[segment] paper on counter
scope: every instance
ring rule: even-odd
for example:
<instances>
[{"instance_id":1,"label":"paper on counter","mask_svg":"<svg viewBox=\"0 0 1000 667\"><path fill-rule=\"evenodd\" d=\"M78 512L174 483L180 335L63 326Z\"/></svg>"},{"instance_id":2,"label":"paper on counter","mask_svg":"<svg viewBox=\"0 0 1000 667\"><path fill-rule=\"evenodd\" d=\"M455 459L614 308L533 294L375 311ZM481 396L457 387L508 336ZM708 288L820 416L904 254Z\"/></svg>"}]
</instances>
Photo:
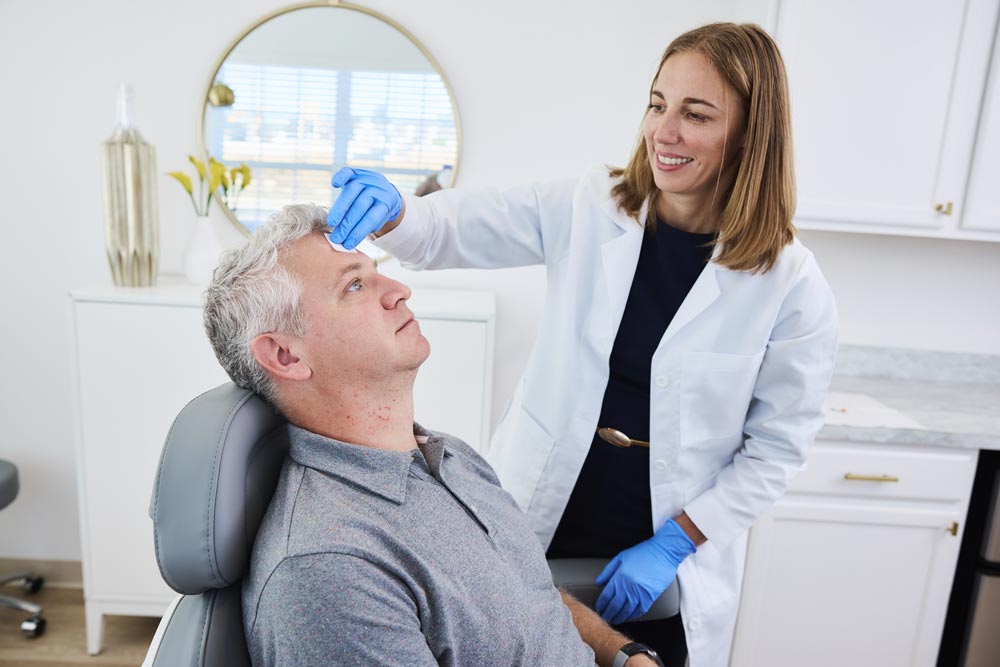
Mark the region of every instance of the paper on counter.
<instances>
[{"instance_id":1,"label":"paper on counter","mask_svg":"<svg viewBox=\"0 0 1000 667\"><path fill-rule=\"evenodd\" d=\"M864 394L832 392L828 394L824 409L826 424L868 428L894 428L927 430L927 428L912 418L886 406L870 396Z\"/></svg>"}]
</instances>

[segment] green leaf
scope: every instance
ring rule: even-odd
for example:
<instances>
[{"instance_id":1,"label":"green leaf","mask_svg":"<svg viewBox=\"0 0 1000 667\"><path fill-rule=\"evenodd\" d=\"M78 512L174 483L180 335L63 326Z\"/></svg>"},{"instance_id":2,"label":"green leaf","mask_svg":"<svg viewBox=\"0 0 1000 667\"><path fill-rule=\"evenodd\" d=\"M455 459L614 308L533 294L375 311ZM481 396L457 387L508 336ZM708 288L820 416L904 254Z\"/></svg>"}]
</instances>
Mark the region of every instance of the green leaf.
<instances>
[{"instance_id":1,"label":"green leaf","mask_svg":"<svg viewBox=\"0 0 1000 667\"><path fill-rule=\"evenodd\" d=\"M189 195L193 195L192 182L190 178L183 172L178 171L168 173L168 175L174 178L182 185Z\"/></svg>"}]
</instances>

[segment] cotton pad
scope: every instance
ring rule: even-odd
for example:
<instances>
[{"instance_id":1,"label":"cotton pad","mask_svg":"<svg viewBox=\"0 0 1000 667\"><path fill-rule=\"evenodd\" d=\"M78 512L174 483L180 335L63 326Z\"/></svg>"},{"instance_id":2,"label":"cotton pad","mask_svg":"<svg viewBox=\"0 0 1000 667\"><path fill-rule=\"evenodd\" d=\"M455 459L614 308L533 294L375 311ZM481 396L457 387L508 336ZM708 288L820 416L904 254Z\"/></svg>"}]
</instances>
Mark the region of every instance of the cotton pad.
<instances>
[{"instance_id":1,"label":"cotton pad","mask_svg":"<svg viewBox=\"0 0 1000 667\"><path fill-rule=\"evenodd\" d=\"M330 244L335 250L339 252L350 253L359 252L355 249L346 249L343 245L334 242L330 240L329 236L325 236Z\"/></svg>"}]
</instances>

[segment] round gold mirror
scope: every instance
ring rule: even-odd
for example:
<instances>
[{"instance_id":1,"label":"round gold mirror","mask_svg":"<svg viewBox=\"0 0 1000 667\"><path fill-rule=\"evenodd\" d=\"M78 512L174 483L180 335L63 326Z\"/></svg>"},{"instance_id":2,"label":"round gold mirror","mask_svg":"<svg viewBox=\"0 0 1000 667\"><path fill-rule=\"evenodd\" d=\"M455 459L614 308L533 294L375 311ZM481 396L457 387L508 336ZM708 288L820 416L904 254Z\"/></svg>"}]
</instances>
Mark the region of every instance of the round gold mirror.
<instances>
[{"instance_id":1,"label":"round gold mirror","mask_svg":"<svg viewBox=\"0 0 1000 667\"><path fill-rule=\"evenodd\" d=\"M238 37L221 58L206 89L201 132L205 153L224 164L234 179L220 203L226 214L247 234L288 203L311 202L328 206L337 194L328 184L335 170L346 165L382 171L404 194L450 185L459 165L461 133L458 112L451 89L433 57L410 33L384 16L354 5L334 2L293 5L267 16ZM249 183L240 191L246 173L240 166L249 167Z\"/></svg>"}]
</instances>

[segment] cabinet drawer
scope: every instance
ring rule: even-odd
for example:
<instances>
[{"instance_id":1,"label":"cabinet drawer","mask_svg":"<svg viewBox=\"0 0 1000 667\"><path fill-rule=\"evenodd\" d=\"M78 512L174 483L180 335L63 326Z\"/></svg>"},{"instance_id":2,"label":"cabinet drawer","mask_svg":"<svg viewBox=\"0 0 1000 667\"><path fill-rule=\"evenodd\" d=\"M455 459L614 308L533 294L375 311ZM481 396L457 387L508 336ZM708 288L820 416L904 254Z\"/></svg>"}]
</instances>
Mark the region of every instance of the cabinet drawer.
<instances>
[{"instance_id":1,"label":"cabinet drawer","mask_svg":"<svg viewBox=\"0 0 1000 667\"><path fill-rule=\"evenodd\" d=\"M968 495L975 471L977 456L975 451L954 449L910 447L849 443L818 442L809 453L808 467L793 480L789 489L789 493L799 493L944 501L963 501Z\"/></svg>"}]
</instances>

